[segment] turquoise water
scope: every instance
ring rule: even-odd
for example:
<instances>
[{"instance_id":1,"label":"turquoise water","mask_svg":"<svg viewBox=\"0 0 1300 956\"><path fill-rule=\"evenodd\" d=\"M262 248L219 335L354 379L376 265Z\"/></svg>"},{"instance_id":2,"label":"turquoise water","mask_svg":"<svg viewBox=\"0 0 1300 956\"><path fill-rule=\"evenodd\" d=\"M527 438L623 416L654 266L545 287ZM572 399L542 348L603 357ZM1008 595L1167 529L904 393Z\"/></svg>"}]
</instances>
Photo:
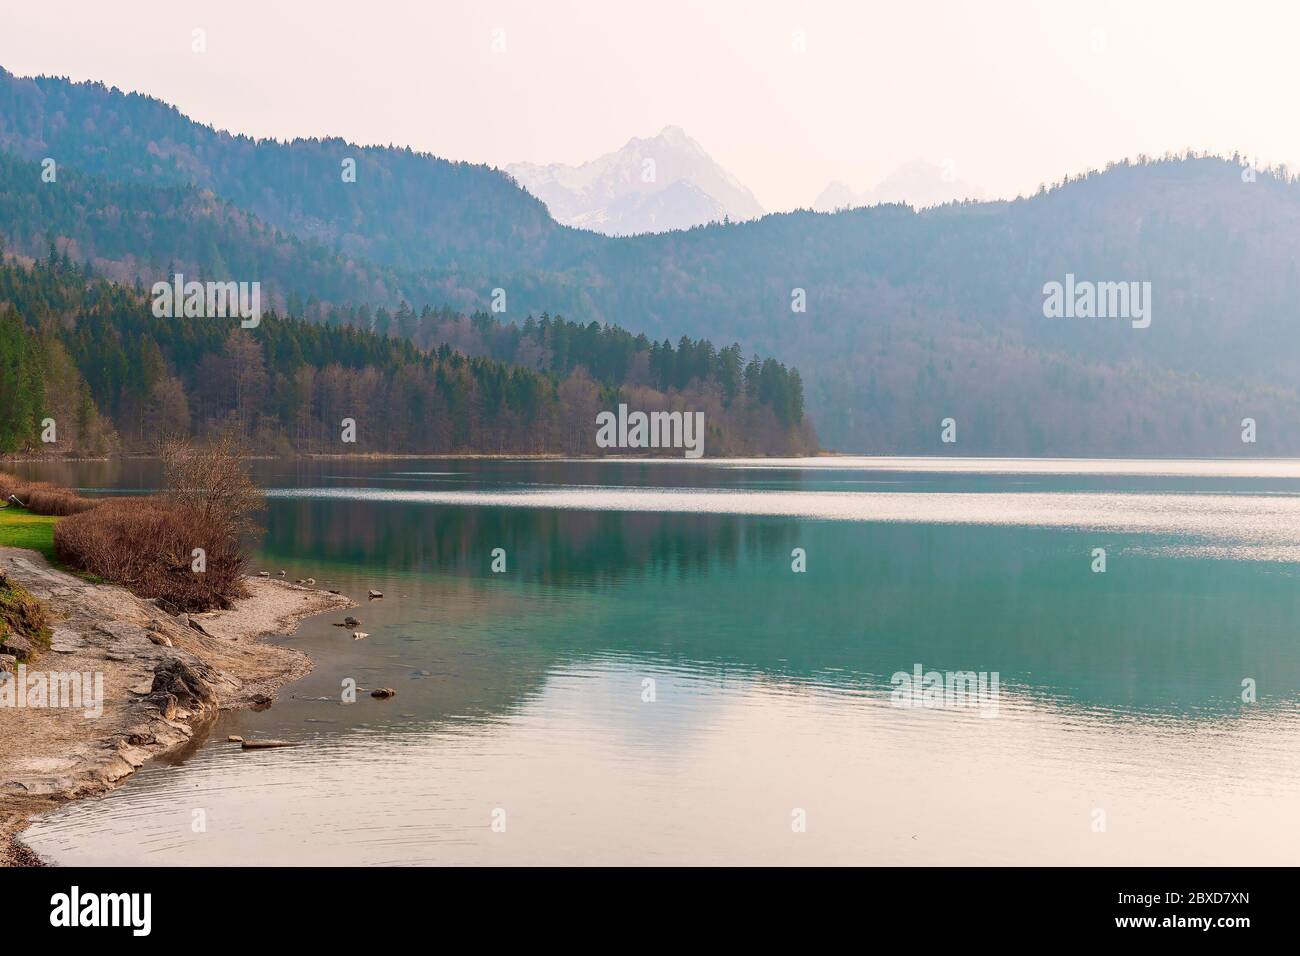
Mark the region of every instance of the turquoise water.
<instances>
[{"instance_id":1,"label":"turquoise water","mask_svg":"<svg viewBox=\"0 0 1300 956\"><path fill-rule=\"evenodd\" d=\"M339 589L359 600L364 642L319 617L285 640L317 661L310 676L285 688L270 711L225 715L189 753L148 767L104 800L74 804L28 831L36 851L62 863L1211 863L1294 862L1300 849L1300 646L1300 462L1141 462L819 459L782 462L545 462L452 460L257 462L270 497L255 565ZM993 695L928 707L899 707L893 675L917 670L997 675ZM150 462L42 466L42 475L87 488L135 492L157 481ZM296 747L248 754L224 741L228 734L290 738ZM340 700L347 678L363 688L355 704ZM380 685L399 691L385 702L363 692ZM493 549L503 549L506 571L493 573Z\"/></svg>"}]
</instances>

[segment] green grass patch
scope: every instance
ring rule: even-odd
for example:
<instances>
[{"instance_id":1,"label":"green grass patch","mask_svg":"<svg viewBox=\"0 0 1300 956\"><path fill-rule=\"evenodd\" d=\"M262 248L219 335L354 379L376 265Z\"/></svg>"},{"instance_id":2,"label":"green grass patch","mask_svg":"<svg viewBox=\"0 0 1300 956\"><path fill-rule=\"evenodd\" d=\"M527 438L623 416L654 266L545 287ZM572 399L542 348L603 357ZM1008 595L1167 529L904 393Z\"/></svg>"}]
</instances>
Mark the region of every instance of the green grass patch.
<instances>
[{"instance_id":1,"label":"green grass patch","mask_svg":"<svg viewBox=\"0 0 1300 956\"><path fill-rule=\"evenodd\" d=\"M15 654L20 662L28 661L34 655L49 648L51 641L51 630L45 606L28 592L0 573L0 645L9 645L6 650ZM14 647L14 635L26 638L29 643L27 647Z\"/></svg>"},{"instance_id":2,"label":"green grass patch","mask_svg":"<svg viewBox=\"0 0 1300 956\"><path fill-rule=\"evenodd\" d=\"M55 562L53 542L53 530L57 517L37 515L16 506L9 505L0 508L0 546L25 548L37 551L44 555L51 563Z\"/></svg>"}]
</instances>

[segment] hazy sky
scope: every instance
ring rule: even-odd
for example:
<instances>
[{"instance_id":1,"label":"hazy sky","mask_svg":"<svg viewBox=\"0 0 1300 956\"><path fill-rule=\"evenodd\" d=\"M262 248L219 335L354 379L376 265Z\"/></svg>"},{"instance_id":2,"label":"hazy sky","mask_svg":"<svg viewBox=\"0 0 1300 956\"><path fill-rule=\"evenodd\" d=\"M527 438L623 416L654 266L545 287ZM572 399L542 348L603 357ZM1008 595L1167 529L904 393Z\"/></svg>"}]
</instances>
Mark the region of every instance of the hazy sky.
<instances>
[{"instance_id":1,"label":"hazy sky","mask_svg":"<svg viewBox=\"0 0 1300 956\"><path fill-rule=\"evenodd\" d=\"M157 95L203 123L260 136L337 135L359 142L407 145L446 157L502 165L514 161L581 162L673 123L681 126L772 210L809 204L831 179L867 188L909 159L952 160L956 175L997 195L1012 195L1115 158L1194 147L1300 165L1300 120L1293 102L1300 85L1300 59L1294 49L1300 13L1296 3L1098 2L813 2L489 0L246 2L0 0L0 63L14 73L67 75ZM207 52L191 52L195 28L206 30ZM505 51L493 52L494 30L504 30ZM806 38L806 52L796 52L796 30Z\"/></svg>"}]
</instances>

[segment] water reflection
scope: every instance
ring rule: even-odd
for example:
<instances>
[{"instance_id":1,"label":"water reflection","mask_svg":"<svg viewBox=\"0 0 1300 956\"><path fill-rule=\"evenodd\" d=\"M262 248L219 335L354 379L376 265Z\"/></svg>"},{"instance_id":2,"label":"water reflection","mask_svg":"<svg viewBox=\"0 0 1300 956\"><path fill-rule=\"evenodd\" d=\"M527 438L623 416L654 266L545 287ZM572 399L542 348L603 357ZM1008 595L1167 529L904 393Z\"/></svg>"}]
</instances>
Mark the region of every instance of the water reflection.
<instances>
[{"instance_id":1,"label":"water reflection","mask_svg":"<svg viewBox=\"0 0 1300 956\"><path fill-rule=\"evenodd\" d=\"M317 619L290 639L318 662L270 711L227 715L179 769L154 766L100 804L75 805L32 830L33 845L65 862L267 862L1242 862L1239 848L1252 838L1250 860L1283 861L1300 839L1289 805L1300 774L1297 565L1223 558L1233 547L1258 548L1294 533L1292 497L1277 493L1278 474L1239 482L1226 502L1150 489L1182 478L1147 475L1089 529L1031 522L817 520L785 514L634 510L475 504L475 494L569 496L574 486L655 490L688 472L698 495L754 490L749 469L549 463L318 463L261 465L268 485L308 492L269 500L258 563L360 597L366 642ZM970 711L905 711L889 706L890 675L922 667L999 673L1002 696L996 719ZM149 487L151 463L64 466L84 484ZM1214 522L1218 555L1195 550L1208 525L1187 532L1133 522L1135 514ZM226 733L295 739L292 749L246 755L223 744ZM817 472L783 479L770 495L842 493ZM399 689L393 701L340 702L341 680ZM984 508L1042 509L1035 497L1080 494L1045 485ZM1089 814L1103 805L1114 822L1110 840L1096 840ZM210 833L192 834L188 807L209 808ZM810 831L793 840L789 813L808 808ZM507 834L490 830L492 809L507 810ZM1091 572L1094 547L1107 549L1107 573ZM506 550L507 573L490 572L490 552ZM1242 703L1245 679L1257 682L1258 703ZM806 552L807 573L791 571L793 549ZM907 506L935 509L944 490ZM384 590L383 601L365 602L368 587Z\"/></svg>"}]
</instances>

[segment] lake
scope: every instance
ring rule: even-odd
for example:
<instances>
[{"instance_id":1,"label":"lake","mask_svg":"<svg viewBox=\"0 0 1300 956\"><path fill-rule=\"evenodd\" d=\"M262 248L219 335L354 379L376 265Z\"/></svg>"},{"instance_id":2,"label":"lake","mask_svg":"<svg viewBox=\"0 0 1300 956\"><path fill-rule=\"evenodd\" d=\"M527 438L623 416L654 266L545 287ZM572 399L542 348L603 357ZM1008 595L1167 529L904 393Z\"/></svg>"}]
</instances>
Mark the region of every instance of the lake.
<instances>
[{"instance_id":1,"label":"lake","mask_svg":"<svg viewBox=\"0 0 1300 956\"><path fill-rule=\"evenodd\" d=\"M320 616L283 641L316 660L309 677L284 687L269 711L226 714L182 754L149 764L121 789L37 820L25 836L37 852L61 864L1285 864L1300 851L1300 461L1086 461L840 458L781 461L314 460L254 463L269 500L252 567L315 580L358 599L365 641ZM157 485L154 462L32 464L27 474L99 491L136 492ZM298 746L251 753L225 742L228 734L290 739ZM386 685L397 697L375 701L364 691ZM341 700L349 678L361 689L354 704Z\"/></svg>"}]
</instances>

